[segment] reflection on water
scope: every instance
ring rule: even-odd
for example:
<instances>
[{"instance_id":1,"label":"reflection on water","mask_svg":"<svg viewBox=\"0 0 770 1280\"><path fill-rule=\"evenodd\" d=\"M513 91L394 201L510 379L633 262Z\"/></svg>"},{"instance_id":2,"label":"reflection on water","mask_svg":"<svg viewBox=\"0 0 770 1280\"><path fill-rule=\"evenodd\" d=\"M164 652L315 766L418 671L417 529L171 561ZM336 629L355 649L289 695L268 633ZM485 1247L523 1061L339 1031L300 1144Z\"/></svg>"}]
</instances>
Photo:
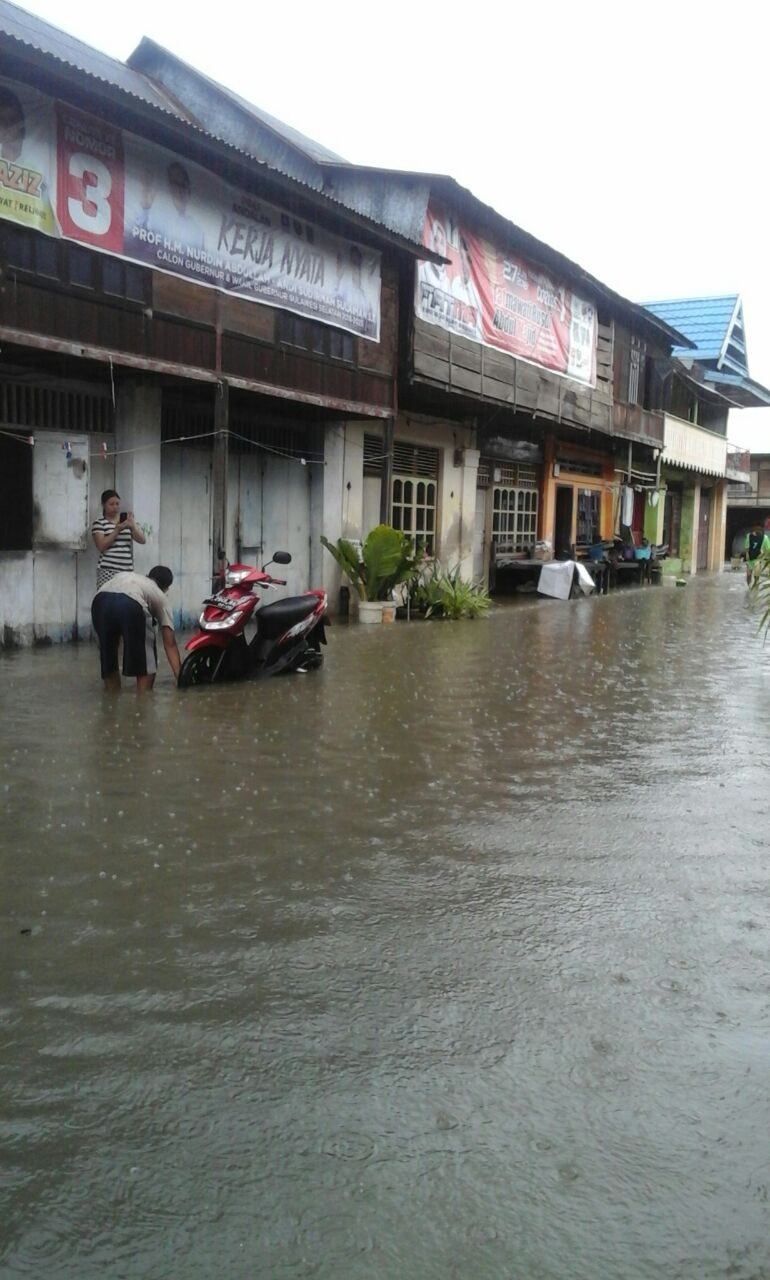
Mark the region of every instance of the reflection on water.
<instances>
[{"instance_id":1,"label":"reflection on water","mask_svg":"<svg viewBox=\"0 0 770 1280\"><path fill-rule=\"evenodd\" d=\"M0 1002L4 1088L0 1103L0 1275L61 1279L267 1277L598 1279L767 1276L770 1265L767 1062L770 881L767 872L770 653L760 647L737 574L673 589L628 590L600 600L501 607L485 623L332 629L323 673L178 695L165 677L153 698L103 699L90 647L8 655L1 661L3 843Z\"/></svg>"}]
</instances>

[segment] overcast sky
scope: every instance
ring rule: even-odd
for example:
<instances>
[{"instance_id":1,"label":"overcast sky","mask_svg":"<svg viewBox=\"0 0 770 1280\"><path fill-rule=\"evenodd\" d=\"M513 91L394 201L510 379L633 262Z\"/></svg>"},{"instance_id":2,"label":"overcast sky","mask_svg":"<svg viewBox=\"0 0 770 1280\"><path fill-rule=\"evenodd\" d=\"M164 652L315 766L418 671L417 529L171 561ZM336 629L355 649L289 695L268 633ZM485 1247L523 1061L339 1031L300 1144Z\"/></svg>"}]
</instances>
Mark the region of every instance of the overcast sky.
<instances>
[{"instance_id":1,"label":"overcast sky","mask_svg":"<svg viewBox=\"0 0 770 1280\"><path fill-rule=\"evenodd\" d=\"M717 6L709 0L653 0L633 5L592 0L523 5L480 0L468 6L358 0L302 0L266 6L238 0L208 7L172 0L138 0L114 7L100 0L27 0L23 7L123 61L146 34L216 80L353 162L450 174L508 218L569 256L614 289L634 300L739 292L743 295L751 375L770 386L770 256L767 251L768 24L763 5L740 0ZM734 412L730 436L753 447L770 448L770 410Z\"/></svg>"}]
</instances>

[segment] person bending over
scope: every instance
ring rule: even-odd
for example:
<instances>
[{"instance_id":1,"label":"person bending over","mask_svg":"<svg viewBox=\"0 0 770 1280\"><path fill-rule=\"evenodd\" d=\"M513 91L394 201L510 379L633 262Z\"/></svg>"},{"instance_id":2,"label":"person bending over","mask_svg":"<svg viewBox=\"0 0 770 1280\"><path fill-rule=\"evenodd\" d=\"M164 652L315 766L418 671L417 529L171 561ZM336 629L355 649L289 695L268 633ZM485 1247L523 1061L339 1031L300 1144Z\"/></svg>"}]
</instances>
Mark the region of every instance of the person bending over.
<instances>
[{"instance_id":1,"label":"person bending over","mask_svg":"<svg viewBox=\"0 0 770 1280\"><path fill-rule=\"evenodd\" d=\"M155 624L159 624L165 653L175 678L179 675L181 660L175 638L173 620L166 596L173 581L173 574L167 566L154 566L146 576L135 572L118 572L97 591L92 604L92 622L100 643L101 674L106 690L118 690L122 687L118 661L118 648L121 638L123 643L122 675L136 678L137 693L153 689L157 667Z\"/></svg>"}]
</instances>

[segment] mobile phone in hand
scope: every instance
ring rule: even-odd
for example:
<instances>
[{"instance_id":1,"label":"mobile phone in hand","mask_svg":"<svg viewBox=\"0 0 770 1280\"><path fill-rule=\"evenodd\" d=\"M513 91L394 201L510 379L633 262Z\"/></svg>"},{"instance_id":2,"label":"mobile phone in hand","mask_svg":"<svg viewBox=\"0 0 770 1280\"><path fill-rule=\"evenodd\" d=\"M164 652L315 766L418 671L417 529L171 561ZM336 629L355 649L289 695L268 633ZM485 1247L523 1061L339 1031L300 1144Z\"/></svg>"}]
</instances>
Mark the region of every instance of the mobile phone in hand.
<instances>
[{"instance_id":1,"label":"mobile phone in hand","mask_svg":"<svg viewBox=\"0 0 770 1280\"><path fill-rule=\"evenodd\" d=\"M119 519L121 523L126 521L128 513L124 511L120 512Z\"/></svg>"}]
</instances>

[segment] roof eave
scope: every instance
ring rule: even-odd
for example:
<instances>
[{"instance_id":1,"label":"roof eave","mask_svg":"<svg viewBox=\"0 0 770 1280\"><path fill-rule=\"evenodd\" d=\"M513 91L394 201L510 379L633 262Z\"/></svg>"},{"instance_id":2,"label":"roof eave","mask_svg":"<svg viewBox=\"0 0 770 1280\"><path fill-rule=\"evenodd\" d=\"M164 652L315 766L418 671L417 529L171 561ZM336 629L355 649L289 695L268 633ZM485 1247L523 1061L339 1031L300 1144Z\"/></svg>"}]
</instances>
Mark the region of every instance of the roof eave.
<instances>
[{"instance_id":1,"label":"roof eave","mask_svg":"<svg viewBox=\"0 0 770 1280\"><path fill-rule=\"evenodd\" d=\"M636 319L645 328L664 338L668 344L690 348L694 346L691 340L638 304L632 302L605 285L579 265L500 214L450 177L425 175L437 184L446 185L449 194L459 195L461 199L468 200L480 208L489 219L505 234L524 244L526 250L536 259L544 260L544 265L553 266L585 284L589 290L603 298L610 306Z\"/></svg>"},{"instance_id":2,"label":"roof eave","mask_svg":"<svg viewBox=\"0 0 770 1280\"><path fill-rule=\"evenodd\" d=\"M387 178L419 179L427 181L435 188L445 187L450 196L458 195L478 207L506 236L525 241L533 256L550 259L568 275L577 277L614 307L631 315L658 336L663 336L668 343L689 349L696 346L688 337L657 317L640 304L634 303L618 294L564 255L516 225L478 198L468 189L463 187L450 175L420 171L389 169L379 166L360 165L346 162L324 162L321 168L342 172L369 174Z\"/></svg>"},{"instance_id":3,"label":"roof eave","mask_svg":"<svg viewBox=\"0 0 770 1280\"><path fill-rule=\"evenodd\" d=\"M425 259L441 263L445 260L428 248L384 227L349 208L338 201L284 174L204 129L192 119L180 116L171 104L166 108L149 103L119 86L11 34L3 32L6 42L12 44L17 63L33 69L45 70L66 81L76 76L96 86L103 99L122 107L129 105L135 119L160 124L169 132L196 142L209 150L219 149L230 162L243 168L255 168L279 188L289 191L337 218L358 227L380 243L388 245L414 259ZM148 81L157 90L155 81Z\"/></svg>"},{"instance_id":4,"label":"roof eave","mask_svg":"<svg viewBox=\"0 0 770 1280\"><path fill-rule=\"evenodd\" d=\"M706 370L706 381L711 383L720 388L720 394L729 395L731 401L736 407L747 408L767 408L770 404L770 390L749 378L744 378L737 375L727 375L720 371Z\"/></svg>"}]
</instances>

